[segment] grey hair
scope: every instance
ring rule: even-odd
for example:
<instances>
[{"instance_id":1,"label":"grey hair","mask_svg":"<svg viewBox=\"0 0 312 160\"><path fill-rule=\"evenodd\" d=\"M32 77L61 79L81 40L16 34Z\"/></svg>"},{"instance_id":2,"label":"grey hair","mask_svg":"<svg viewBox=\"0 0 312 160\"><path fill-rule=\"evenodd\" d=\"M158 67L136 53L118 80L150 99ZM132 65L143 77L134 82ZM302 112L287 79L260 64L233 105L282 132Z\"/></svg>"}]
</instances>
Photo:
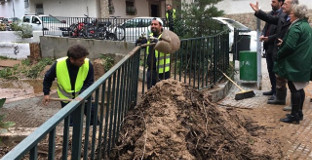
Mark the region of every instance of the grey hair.
<instances>
[{"instance_id":1,"label":"grey hair","mask_svg":"<svg viewBox=\"0 0 312 160\"><path fill-rule=\"evenodd\" d=\"M299 5L299 0L292 0L292 3L290 4L295 5Z\"/></svg>"},{"instance_id":2,"label":"grey hair","mask_svg":"<svg viewBox=\"0 0 312 160\"><path fill-rule=\"evenodd\" d=\"M294 16L300 19L308 18L308 9L306 5L294 5L293 4L292 9Z\"/></svg>"}]
</instances>

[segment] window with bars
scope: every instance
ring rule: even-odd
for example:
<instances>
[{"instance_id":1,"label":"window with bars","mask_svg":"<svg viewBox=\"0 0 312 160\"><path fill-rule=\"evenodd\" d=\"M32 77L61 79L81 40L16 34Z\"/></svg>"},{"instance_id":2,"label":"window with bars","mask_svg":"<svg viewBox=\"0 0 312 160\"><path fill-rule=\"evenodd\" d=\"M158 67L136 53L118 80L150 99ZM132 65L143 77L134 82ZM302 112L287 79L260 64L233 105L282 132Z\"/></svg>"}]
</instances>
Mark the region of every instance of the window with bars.
<instances>
[{"instance_id":1,"label":"window with bars","mask_svg":"<svg viewBox=\"0 0 312 160\"><path fill-rule=\"evenodd\" d=\"M114 14L115 10L114 11L114 6L112 0L109 0L108 2L109 14Z\"/></svg>"},{"instance_id":2,"label":"window with bars","mask_svg":"<svg viewBox=\"0 0 312 160\"><path fill-rule=\"evenodd\" d=\"M126 0L126 14L129 15L135 15L137 11L135 7L135 5L134 0Z\"/></svg>"}]
</instances>

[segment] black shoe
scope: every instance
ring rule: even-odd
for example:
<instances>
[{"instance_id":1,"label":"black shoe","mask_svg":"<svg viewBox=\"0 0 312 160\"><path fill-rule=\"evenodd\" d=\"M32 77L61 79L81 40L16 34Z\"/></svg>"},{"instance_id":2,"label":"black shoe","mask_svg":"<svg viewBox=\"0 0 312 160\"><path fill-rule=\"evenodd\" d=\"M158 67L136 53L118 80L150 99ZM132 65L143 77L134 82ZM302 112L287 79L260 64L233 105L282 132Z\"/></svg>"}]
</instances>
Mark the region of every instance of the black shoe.
<instances>
[{"instance_id":1,"label":"black shoe","mask_svg":"<svg viewBox=\"0 0 312 160\"><path fill-rule=\"evenodd\" d=\"M286 116L286 118L284 118L280 119L281 122L290 123L299 124L300 120L299 121L299 117L296 117L292 115L288 115L290 116Z\"/></svg>"},{"instance_id":2,"label":"black shoe","mask_svg":"<svg viewBox=\"0 0 312 160\"><path fill-rule=\"evenodd\" d=\"M271 89L270 91L264 92L263 91L263 95L273 95L273 91Z\"/></svg>"},{"instance_id":3,"label":"black shoe","mask_svg":"<svg viewBox=\"0 0 312 160\"><path fill-rule=\"evenodd\" d=\"M267 103L268 104L284 105L286 104L286 100L285 99L283 100L276 99L278 98L274 95L272 97L274 98L271 100L269 99Z\"/></svg>"},{"instance_id":4,"label":"black shoe","mask_svg":"<svg viewBox=\"0 0 312 160\"><path fill-rule=\"evenodd\" d=\"M299 115L299 120L303 120L303 114L299 114L301 113L297 114ZM286 114L287 117L292 116L291 114Z\"/></svg>"}]
</instances>

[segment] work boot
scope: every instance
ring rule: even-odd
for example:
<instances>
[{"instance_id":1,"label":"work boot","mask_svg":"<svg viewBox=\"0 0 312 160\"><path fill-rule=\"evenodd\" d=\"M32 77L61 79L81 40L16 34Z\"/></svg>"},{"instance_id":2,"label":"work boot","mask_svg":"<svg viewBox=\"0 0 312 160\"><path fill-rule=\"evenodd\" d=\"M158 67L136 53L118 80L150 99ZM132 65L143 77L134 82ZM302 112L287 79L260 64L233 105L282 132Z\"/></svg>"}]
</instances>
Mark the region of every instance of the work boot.
<instances>
[{"instance_id":1,"label":"work boot","mask_svg":"<svg viewBox=\"0 0 312 160\"><path fill-rule=\"evenodd\" d=\"M286 103L287 89L285 88L277 88L276 90L276 94L273 99L274 100L268 100L268 102L266 103L270 104L283 105L287 104Z\"/></svg>"},{"instance_id":2,"label":"work boot","mask_svg":"<svg viewBox=\"0 0 312 160\"><path fill-rule=\"evenodd\" d=\"M299 124L299 122L301 118L301 116L303 120L303 116L302 112L301 113L302 115L298 115L300 114L300 106L302 102L302 95L301 90L297 91L292 91L291 96L291 114L286 115L286 118L283 118L279 120L286 123L292 123Z\"/></svg>"},{"instance_id":3,"label":"work boot","mask_svg":"<svg viewBox=\"0 0 312 160\"><path fill-rule=\"evenodd\" d=\"M274 100L275 96L274 94L267 99L269 100Z\"/></svg>"},{"instance_id":4,"label":"work boot","mask_svg":"<svg viewBox=\"0 0 312 160\"><path fill-rule=\"evenodd\" d=\"M263 95L273 95L274 91L273 93L273 90L269 90L271 91L263 92Z\"/></svg>"}]
</instances>

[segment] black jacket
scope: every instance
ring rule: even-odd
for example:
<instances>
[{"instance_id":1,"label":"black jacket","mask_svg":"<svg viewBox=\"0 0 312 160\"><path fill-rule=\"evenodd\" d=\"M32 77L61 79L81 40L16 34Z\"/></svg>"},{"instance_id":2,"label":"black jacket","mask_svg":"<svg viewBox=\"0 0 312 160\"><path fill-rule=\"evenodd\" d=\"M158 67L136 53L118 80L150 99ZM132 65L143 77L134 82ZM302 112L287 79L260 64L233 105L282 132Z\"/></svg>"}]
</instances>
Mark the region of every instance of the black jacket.
<instances>
[{"instance_id":1,"label":"black jacket","mask_svg":"<svg viewBox=\"0 0 312 160\"><path fill-rule=\"evenodd\" d=\"M291 23L290 22L287 14L283 12L280 14L276 16L273 16L268 14L261 10L259 10L259 11L255 13L255 16L264 21L268 23L277 25L276 32L276 38L274 42L273 55L273 59L276 60L278 48L277 44L278 42L277 38L283 39L283 38L289 27Z\"/></svg>"},{"instance_id":2,"label":"black jacket","mask_svg":"<svg viewBox=\"0 0 312 160\"><path fill-rule=\"evenodd\" d=\"M44 95L49 95L52 84L56 77L56 61L46 73L43 82L43 89ZM72 91L75 87L75 83L79 68L80 67L75 66L70 63L69 58L66 61L70 78ZM94 80L94 72L92 62L91 64L91 60L89 63L89 71L85 81L84 82L83 86L80 92L81 93L86 89L93 84Z\"/></svg>"},{"instance_id":3,"label":"black jacket","mask_svg":"<svg viewBox=\"0 0 312 160\"><path fill-rule=\"evenodd\" d=\"M266 23L262 31L262 35L268 37L268 41L266 41L263 43L263 47L266 52L267 55L272 56L272 54L274 47L274 43L276 39L276 35L277 25L272 24L268 23ZM273 16L274 16L274 14L277 16L281 14L282 12L282 10L280 9L276 11L272 11L266 14Z\"/></svg>"}]
</instances>

